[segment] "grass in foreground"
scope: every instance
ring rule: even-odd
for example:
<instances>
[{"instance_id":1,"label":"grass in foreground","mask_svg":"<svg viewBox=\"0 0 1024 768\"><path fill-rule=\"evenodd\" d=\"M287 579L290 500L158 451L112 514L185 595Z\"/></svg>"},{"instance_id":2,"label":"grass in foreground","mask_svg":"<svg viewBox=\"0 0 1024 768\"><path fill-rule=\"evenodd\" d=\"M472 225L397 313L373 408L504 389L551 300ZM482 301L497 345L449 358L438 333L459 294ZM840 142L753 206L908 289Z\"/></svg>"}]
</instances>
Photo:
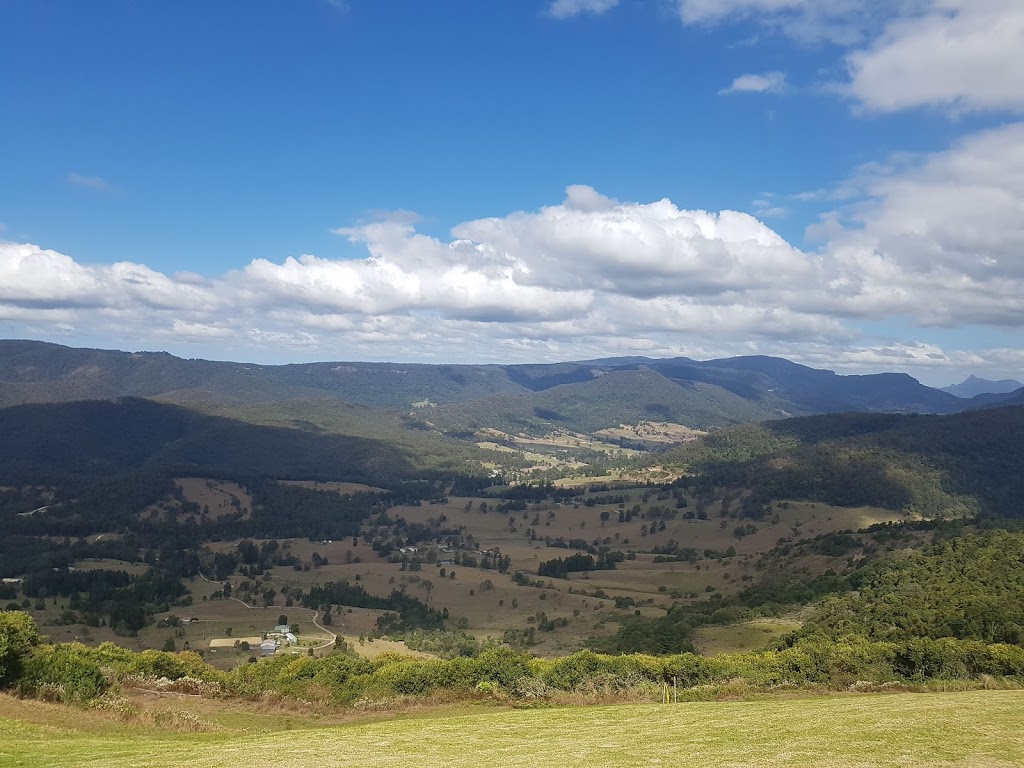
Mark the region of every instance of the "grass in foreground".
<instances>
[{"instance_id":1,"label":"grass in foreground","mask_svg":"<svg viewBox=\"0 0 1024 768\"><path fill-rule=\"evenodd\" d=\"M8 716L0 719L0 766L92 766L144 768L188 765L192 768L213 768L246 765L406 767L417 764L434 768L486 768L490 766L583 765L593 768L642 765L711 766L811 766L818 768L869 766L951 766L997 768L1024 766L1024 691L982 691L962 693L877 695L664 705L632 705L503 711L391 720L302 729L185 734L102 724L91 713L54 709L44 718L35 702L20 716L12 717L12 707L1 708Z\"/></svg>"}]
</instances>

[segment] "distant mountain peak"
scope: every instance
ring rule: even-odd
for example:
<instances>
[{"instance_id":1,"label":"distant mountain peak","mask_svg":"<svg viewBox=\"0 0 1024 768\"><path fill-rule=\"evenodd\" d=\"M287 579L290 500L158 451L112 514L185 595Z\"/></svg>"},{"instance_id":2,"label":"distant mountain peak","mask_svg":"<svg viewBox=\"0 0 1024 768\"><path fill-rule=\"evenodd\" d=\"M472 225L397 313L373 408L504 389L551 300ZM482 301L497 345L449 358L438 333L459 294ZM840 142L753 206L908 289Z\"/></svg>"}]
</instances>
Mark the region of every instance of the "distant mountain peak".
<instances>
[{"instance_id":1,"label":"distant mountain peak","mask_svg":"<svg viewBox=\"0 0 1024 768\"><path fill-rule=\"evenodd\" d=\"M985 394L1007 394L1015 391L1024 386L1021 382L1012 379L996 380L990 380L971 375L969 375L963 382L943 388L941 390L962 398L970 398Z\"/></svg>"}]
</instances>

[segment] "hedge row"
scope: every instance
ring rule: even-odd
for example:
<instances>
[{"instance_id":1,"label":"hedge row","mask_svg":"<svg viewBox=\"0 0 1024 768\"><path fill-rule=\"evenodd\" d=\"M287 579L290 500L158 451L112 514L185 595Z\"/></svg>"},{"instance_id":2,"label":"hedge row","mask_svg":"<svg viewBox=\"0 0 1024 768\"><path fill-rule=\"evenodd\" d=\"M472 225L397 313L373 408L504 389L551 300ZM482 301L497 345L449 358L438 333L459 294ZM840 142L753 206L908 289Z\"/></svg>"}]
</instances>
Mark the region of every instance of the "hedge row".
<instances>
[{"instance_id":1,"label":"hedge row","mask_svg":"<svg viewBox=\"0 0 1024 768\"><path fill-rule=\"evenodd\" d=\"M705 657L687 653L660 657L638 654L615 656L584 651L548 660L505 648L491 648L474 658L418 659L387 653L373 660L337 653L323 657L279 656L249 663L227 673L213 669L194 653L134 652L106 643L94 649L80 644L44 645L35 640L24 642L25 621L9 622L9 613L0 615L0 670L5 669L4 647L15 648L6 658L6 684L31 695L56 691L62 699L81 701L93 698L118 681L142 678L189 679L203 681L230 695L256 697L271 693L302 699L329 699L339 704L399 695L413 696L443 691L503 690L514 696L519 692L543 690L578 691L598 686L620 688L675 682L683 689L741 681L751 686L810 685L845 688L859 681L874 683L939 680L969 680L985 675L1024 679L1024 647L947 639L918 639L900 643L874 642L859 638L837 641L810 639L784 649ZM5 640L5 625L17 626L20 645Z\"/></svg>"}]
</instances>

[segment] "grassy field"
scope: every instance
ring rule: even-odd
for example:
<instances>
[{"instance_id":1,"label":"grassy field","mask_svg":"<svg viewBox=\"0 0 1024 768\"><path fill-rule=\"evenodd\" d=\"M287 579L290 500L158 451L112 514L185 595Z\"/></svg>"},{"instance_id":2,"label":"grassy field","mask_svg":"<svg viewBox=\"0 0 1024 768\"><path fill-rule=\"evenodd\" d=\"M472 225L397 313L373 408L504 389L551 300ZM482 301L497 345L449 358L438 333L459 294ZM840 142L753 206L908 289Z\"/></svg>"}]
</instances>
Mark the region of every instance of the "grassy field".
<instances>
[{"instance_id":1,"label":"grassy field","mask_svg":"<svg viewBox=\"0 0 1024 768\"><path fill-rule=\"evenodd\" d=\"M413 764L443 768L564 764L594 768L643 765L746 766L772 767L943 766L998 768L1024 765L1024 691L983 691L966 693L869 695L668 705L628 705L521 710L443 711L421 715L307 727L285 719L239 718L237 712L210 713L209 732L193 733L115 723L96 714L0 697L0 765L32 767L87 766L146 768L187 765L202 768L248 765L406 767Z\"/></svg>"}]
</instances>

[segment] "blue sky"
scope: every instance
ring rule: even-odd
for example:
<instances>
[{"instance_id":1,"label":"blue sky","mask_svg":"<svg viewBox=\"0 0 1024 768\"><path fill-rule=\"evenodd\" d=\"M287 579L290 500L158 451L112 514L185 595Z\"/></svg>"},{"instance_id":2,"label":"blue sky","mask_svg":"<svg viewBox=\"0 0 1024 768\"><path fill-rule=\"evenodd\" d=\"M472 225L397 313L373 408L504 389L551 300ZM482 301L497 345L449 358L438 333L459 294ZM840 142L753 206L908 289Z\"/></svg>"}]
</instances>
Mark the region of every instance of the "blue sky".
<instances>
[{"instance_id":1,"label":"blue sky","mask_svg":"<svg viewBox=\"0 0 1024 768\"><path fill-rule=\"evenodd\" d=\"M1021 377L1024 312L1024 62L1024 9L1015 0L579 0L210 2L201 4L41 1L0 4L0 335L129 349L164 349L187 356L279 362L314 359L539 361L627 354L714 356L763 352L843 371L905 370L929 383L947 383L968 374Z\"/></svg>"}]
</instances>

